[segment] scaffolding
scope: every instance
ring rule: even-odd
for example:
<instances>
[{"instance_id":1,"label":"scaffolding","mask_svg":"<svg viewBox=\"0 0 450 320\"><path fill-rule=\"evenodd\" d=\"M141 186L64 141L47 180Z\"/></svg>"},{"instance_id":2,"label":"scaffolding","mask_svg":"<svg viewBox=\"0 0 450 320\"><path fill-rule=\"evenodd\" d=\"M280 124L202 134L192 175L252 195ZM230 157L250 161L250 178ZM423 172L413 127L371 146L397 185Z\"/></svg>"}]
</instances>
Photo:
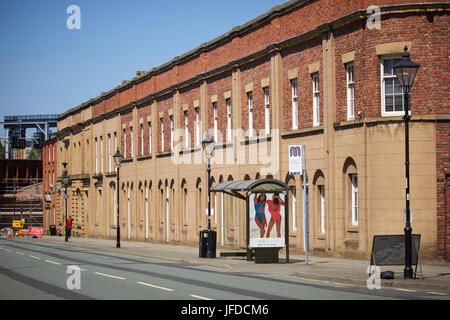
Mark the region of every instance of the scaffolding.
<instances>
[{"instance_id":1,"label":"scaffolding","mask_svg":"<svg viewBox=\"0 0 450 320\"><path fill-rule=\"evenodd\" d=\"M24 229L34 226L43 227L43 204L42 179L33 178L31 179L22 179L15 178L11 179L7 179L7 183L2 185L0 188L0 229L12 227L12 220L20 220L24 221ZM24 186L22 184L30 184Z\"/></svg>"}]
</instances>

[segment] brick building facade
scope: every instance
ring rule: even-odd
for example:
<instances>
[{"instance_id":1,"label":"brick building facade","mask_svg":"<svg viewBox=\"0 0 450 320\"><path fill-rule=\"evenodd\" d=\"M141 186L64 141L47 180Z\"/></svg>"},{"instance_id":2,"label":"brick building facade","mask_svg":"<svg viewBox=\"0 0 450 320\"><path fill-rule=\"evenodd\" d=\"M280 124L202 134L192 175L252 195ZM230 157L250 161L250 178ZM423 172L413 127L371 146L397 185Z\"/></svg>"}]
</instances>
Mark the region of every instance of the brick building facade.
<instances>
[{"instance_id":1,"label":"brick building facade","mask_svg":"<svg viewBox=\"0 0 450 320\"><path fill-rule=\"evenodd\" d=\"M61 223L57 213L61 210L58 207L58 198L57 193L60 192L57 180L58 176L57 167L57 161L56 138L51 138L43 143L42 152L43 175L42 179L43 201L43 222L45 227L45 231L49 233L49 225L57 225L58 222Z\"/></svg>"},{"instance_id":2,"label":"brick building facade","mask_svg":"<svg viewBox=\"0 0 450 320\"><path fill-rule=\"evenodd\" d=\"M418 2L381 0L369 2L377 8L369 10L367 1L297 0L288 2L183 55L147 72L138 72L135 78L59 116L57 140L58 172L62 172L62 161L68 161L70 206L81 235L97 237L115 237L114 226L120 223L124 238L184 244L198 244L198 232L207 226L207 174L200 143L207 128L217 142L212 169L212 185L225 181L273 177L287 183L291 191L290 226L289 231L291 251L303 251L302 177L289 175L287 150L289 145L306 144L310 221L310 243L314 254L367 258L370 253L373 234L403 234L404 182L404 149L403 100L391 67L407 45L413 60L421 65L411 95L411 201L413 216L413 232L422 234L421 253L425 259L448 258L450 246L449 218L447 214L449 153L448 40L450 2ZM245 204L236 199L219 194L213 196L212 227L218 231L218 247L241 247L245 242ZM121 185L117 186L112 156L118 146L125 156L120 173ZM120 221L116 221L116 187L120 190Z\"/></svg>"}]
</instances>

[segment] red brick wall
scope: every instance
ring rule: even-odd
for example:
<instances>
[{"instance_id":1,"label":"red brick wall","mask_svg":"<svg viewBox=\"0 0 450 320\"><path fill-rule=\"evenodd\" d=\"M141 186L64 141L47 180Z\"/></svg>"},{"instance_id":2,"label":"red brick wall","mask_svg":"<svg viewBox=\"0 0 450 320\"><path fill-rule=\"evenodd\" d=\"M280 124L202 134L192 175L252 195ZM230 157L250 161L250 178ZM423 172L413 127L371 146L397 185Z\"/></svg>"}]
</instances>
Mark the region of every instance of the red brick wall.
<instances>
[{"instance_id":1,"label":"red brick wall","mask_svg":"<svg viewBox=\"0 0 450 320\"><path fill-rule=\"evenodd\" d=\"M319 108L321 117L320 122L323 125L323 76L322 72L323 68L322 64L322 39L315 39L312 41L301 44L282 51L283 75L282 79L283 83L283 130L291 130L292 126L292 95L291 82L288 77L288 71L297 68L298 72L298 129L313 127L313 86L311 74L309 72L309 66L311 63L320 62L319 78L320 104Z\"/></svg>"},{"instance_id":2,"label":"red brick wall","mask_svg":"<svg viewBox=\"0 0 450 320\"><path fill-rule=\"evenodd\" d=\"M246 65L241 68L241 81L242 85L241 94L241 110L242 128L245 133L249 130L249 119L248 96L245 90L245 85L253 82L253 89L252 93L253 103L253 123L254 135L259 135L261 131L263 131L265 127L265 121L264 92L261 86L261 79L270 78L271 73L270 64L270 57L266 57ZM268 89L271 91L270 84Z\"/></svg>"},{"instance_id":3,"label":"red brick wall","mask_svg":"<svg viewBox=\"0 0 450 320\"><path fill-rule=\"evenodd\" d=\"M213 118L214 114L211 99L212 96L217 95L217 100L218 130L218 142L226 141L227 119L227 110L226 101L224 97L224 93L231 90L232 86L232 72L227 72L220 75L207 80L207 88L208 92L207 99L208 121L208 128L211 135L214 139L214 120Z\"/></svg>"},{"instance_id":4,"label":"red brick wall","mask_svg":"<svg viewBox=\"0 0 450 320\"><path fill-rule=\"evenodd\" d=\"M156 134L158 143L157 144L157 149L155 150L157 153L161 152L170 151L170 123L168 111L169 109L173 108L174 102L172 94L169 94L157 100L157 113L158 115L156 124L152 125L152 134ZM160 112L164 112L163 122L164 128L164 150L162 149L161 138L161 124L159 114Z\"/></svg>"},{"instance_id":5,"label":"red brick wall","mask_svg":"<svg viewBox=\"0 0 450 320\"><path fill-rule=\"evenodd\" d=\"M194 100L200 100L200 86L201 85L197 84L180 90L180 126L184 131L185 123L183 106L187 104L188 106L188 120L189 142L189 147L193 147L195 144L195 117ZM184 136L180 141L184 149L186 136L185 138ZM200 112L200 120L202 116L201 113L201 109Z\"/></svg>"},{"instance_id":6,"label":"red brick wall","mask_svg":"<svg viewBox=\"0 0 450 320\"><path fill-rule=\"evenodd\" d=\"M147 119L151 114L151 104L138 108L138 120L142 119L144 121L142 122L143 128L143 134L144 136L142 141L141 134L141 128L139 124L139 128L138 137L139 142L138 144L139 148L138 151L138 155L141 155L141 148L142 142L144 145L144 155L146 155L150 153L149 148L149 127ZM152 126L153 128L153 124L152 122Z\"/></svg>"},{"instance_id":7,"label":"red brick wall","mask_svg":"<svg viewBox=\"0 0 450 320\"><path fill-rule=\"evenodd\" d=\"M121 124L122 124L120 129L121 131L121 151L125 158L131 157L131 144L130 129L129 122L133 120L132 113L131 111L126 113L121 114ZM125 138L123 129L123 125L127 126L126 127L126 153L123 151L125 150L124 146ZM135 129L136 128L133 128L133 133Z\"/></svg>"},{"instance_id":8,"label":"red brick wall","mask_svg":"<svg viewBox=\"0 0 450 320\"><path fill-rule=\"evenodd\" d=\"M384 16L381 22L381 29L368 30L363 22L335 31L336 43L336 90L337 100L336 121L343 121L347 119L346 100L346 78L345 69L341 59L343 53L355 50L354 72L355 82L355 116L359 110L367 117L381 116L381 96L380 59L375 52L376 45L391 42L412 41L412 47L410 51L411 59L421 65L411 92L412 115L419 114L439 114L448 113L448 106L450 102L448 93L450 80L450 67L444 42L446 41L444 35L449 27L449 19L440 15L432 16L418 15L417 14L402 17L400 24L397 15Z\"/></svg>"},{"instance_id":9,"label":"red brick wall","mask_svg":"<svg viewBox=\"0 0 450 320\"><path fill-rule=\"evenodd\" d=\"M145 81L115 94L118 98L110 105L97 104L93 111L94 117L114 107L122 106L147 95L164 89L174 84L191 78L199 74L263 49L273 43L313 30L319 25L329 22L360 9L365 9L372 5L378 6L412 2L408 0L357 0L345 0L339 1L329 0L309 1L297 9L276 17L255 28L224 41L219 45L167 69ZM373 42L381 43L386 40L392 42L403 38L414 39L420 43L414 44L412 54L415 50L416 58L421 52L424 59L424 68L431 65L426 61L437 61L448 68L448 59L442 53L446 47L446 39L440 36L448 32L448 20L446 15L436 15L431 19L435 21L430 24L423 15L414 14L400 24L397 19L383 18L381 30L364 30L364 42L358 42L356 38L348 44L363 50L365 55L373 55L364 48L370 48L374 49ZM430 83L424 90L426 94L448 92L448 75L435 80L440 86L434 86ZM424 106L425 109L433 106L432 102L426 100L428 106ZM372 108L366 112L366 114L373 112ZM367 70L374 74L377 70ZM359 92L362 96L364 92L359 88ZM368 92L379 92L376 90L368 90ZM422 2L436 2L431 0ZM371 103L375 103L370 96ZM374 65L368 62L368 66ZM433 28L433 23L437 26ZM446 2L441 0L437 2Z\"/></svg>"},{"instance_id":10,"label":"red brick wall","mask_svg":"<svg viewBox=\"0 0 450 320\"><path fill-rule=\"evenodd\" d=\"M43 201L43 207L45 211L46 206L45 195L49 194L51 198L50 209L51 217L51 221L45 221L46 216L44 213L43 217L44 221L42 222L47 226L55 222L52 220L55 212L55 208L57 203L56 180L58 178L57 165L57 159L56 140L51 140L46 142L43 146L42 151L42 179ZM53 191L51 191L49 186L51 184L55 185ZM50 150L50 158L49 155L49 148Z\"/></svg>"}]
</instances>

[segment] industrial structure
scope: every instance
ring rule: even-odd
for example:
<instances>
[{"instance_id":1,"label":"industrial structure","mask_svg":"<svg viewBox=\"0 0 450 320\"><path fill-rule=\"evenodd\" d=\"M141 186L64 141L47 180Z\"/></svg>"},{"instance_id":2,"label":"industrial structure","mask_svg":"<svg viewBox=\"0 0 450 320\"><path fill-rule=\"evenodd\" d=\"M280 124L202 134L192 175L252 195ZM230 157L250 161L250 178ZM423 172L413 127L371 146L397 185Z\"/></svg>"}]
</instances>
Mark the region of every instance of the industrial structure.
<instances>
[{"instance_id":1,"label":"industrial structure","mask_svg":"<svg viewBox=\"0 0 450 320\"><path fill-rule=\"evenodd\" d=\"M42 143L51 137L51 128L57 128L57 117L56 113L51 115L25 115L5 116L2 123L6 133L5 150L5 159L20 158L25 158L24 154L14 157L14 150L22 150L28 147L38 148L38 149L42 148ZM27 129L36 129L32 136L27 136Z\"/></svg>"}]
</instances>

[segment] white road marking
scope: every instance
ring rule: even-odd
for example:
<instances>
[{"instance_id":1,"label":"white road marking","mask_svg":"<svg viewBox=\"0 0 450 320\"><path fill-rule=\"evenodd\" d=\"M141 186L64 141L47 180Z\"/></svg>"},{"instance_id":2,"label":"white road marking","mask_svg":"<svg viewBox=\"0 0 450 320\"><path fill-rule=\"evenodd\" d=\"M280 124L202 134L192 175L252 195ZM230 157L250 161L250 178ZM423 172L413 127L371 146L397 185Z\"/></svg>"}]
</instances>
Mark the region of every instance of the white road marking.
<instances>
[{"instance_id":1,"label":"white road marking","mask_svg":"<svg viewBox=\"0 0 450 320\"><path fill-rule=\"evenodd\" d=\"M24 255L26 254L21 252L16 251L17 254L25 256Z\"/></svg>"},{"instance_id":2,"label":"white road marking","mask_svg":"<svg viewBox=\"0 0 450 320\"><path fill-rule=\"evenodd\" d=\"M41 258L31 255L27 255L30 257L34 259L36 259L40 260Z\"/></svg>"},{"instance_id":3,"label":"white road marking","mask_svg":"<svg viewBox=\"0 0 450 320\"><path fill-rule=\"evenodd\" d=\"M48 260L45 260L46 262L57 265L60 265L60 263Z\"/></svg>"},{"instance_id":4,"label":"white road marking","mask_svg":"<svg viewBox=\"0 0 450 320\"><path fill-rule=\"evenodd\" d=\"M95 272L95 274L107 277L118 279L122 280L126 280L126 278L124 278L112 275L102 273L98 272Z\"/></svg>"},{"instance_id":5,"label":"white road marking","mask_svg":"<svg viewBox=\"0 0 450 320\"><path fill-rule=\"evenodd\" d=\"M143 282L136 282L139 284L155 288L167 291L169 291L173 292L175 290L167 288L154 285Z\"/></svg>"},{"instance_id":6,"label":"white road marking","mask_svg":"<svg viewBox=\"0 0 450 320\"><path fill-rule=\"evenodd\" d=\"M398 288L394 288L395 290L409 292L418 292L414 290L404 289Z\"/></svg>"},{"instance_id":7,"label":"white road marking","mask_svg":"<svg viewBox=\"0 0 450 320\"><path fill-rule=\"evenodd\" d=\"M204 300L212 300L212 299L196 295L190 295L191 297Z\"/></svg>"},{"instance_id":8,"label":"white road marking","mask_svg":"<svg viewBox=\"0 0 450 320\"><path fill-rule=\"evenodd\" d=\"M446 293L434 292L428 292L426 293L437 295L444 295L442 296L448 295Z\"/></svg>"}]
</instances>

